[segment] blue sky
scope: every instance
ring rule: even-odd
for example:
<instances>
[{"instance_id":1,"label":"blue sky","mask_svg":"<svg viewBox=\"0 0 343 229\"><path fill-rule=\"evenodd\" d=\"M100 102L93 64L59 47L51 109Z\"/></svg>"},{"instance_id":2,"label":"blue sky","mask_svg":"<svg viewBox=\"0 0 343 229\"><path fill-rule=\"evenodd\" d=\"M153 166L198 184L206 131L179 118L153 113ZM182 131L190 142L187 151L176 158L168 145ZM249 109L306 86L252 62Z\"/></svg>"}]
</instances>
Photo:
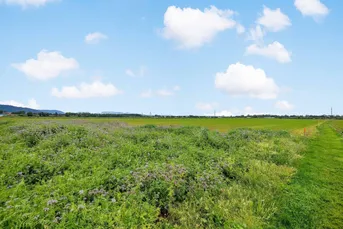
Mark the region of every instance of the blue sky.
<instances>
[{"instance_id":1,"label":"blue sky","mask_svg":"<svg viewBox=\"0 0 343 229\"><path fill-rule=\"evenodd\" d=\"M286 1L264 0L243 0L239 1L217 0L213 1L177 0L172 1L138 0L119 1L115 0L92 1L76 0L0 0L0 18L2 32L0 38L0 103L47 109L57 109L65 111L86 111L93 112L112 111L178 115L185 114L211 114L216 110L217 115L227 115L263 113L284 114L318 114L329 113L332 105L335 114L343 114L342 98L343 72L343 32L341 28L343 3L336 0L292 0Z\"/></svg>"}]
</instances>

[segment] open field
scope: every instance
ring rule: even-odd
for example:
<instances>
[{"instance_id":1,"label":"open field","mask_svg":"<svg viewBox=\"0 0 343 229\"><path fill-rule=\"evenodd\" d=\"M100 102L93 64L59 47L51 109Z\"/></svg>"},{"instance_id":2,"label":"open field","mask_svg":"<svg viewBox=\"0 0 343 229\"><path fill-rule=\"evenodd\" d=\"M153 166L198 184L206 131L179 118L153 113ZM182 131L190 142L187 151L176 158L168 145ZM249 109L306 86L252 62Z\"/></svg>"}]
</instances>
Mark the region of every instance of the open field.
<instances>
[{"instance_id":1,"label":"open field","mask_svg":"<svg viewBox=\"0 0 343 229\"><path fill-rule=\"evenodd\" d=\"M207 128L211 130L215 130L221 132L226 132L229 130L240 128L265 129L274 130L279 130L300 131L302 134L305 127L313 127L324 121L322 120L300 119L284 119L262 118L192 118L53 118L53 120L66 120L69 122L89 122L100 123L119 122L123 122L131 126L140 126L149 124L153 125L162 126L201 126ZM33 120L37 121L46 119L48 120L52 118L22 118L18 117L12 118L5 117L4 119L22 121Z\"/></svg>"},{"instance_id":2,"label":"open field","mask_svg":"<svg viewBox=\"0 0 343 229\"><path fill-rule=\"evenodd\" d=\"M64 121L45 121L11 122L1 121L0 126L0 175L0 228L24 227L29 228L138 228L148 227L181 228L216 228L220 227L233 228L261 228L266 226L277 210L277 198L296 170L294 164L299 158L304 146L303 140L284 131L256 130L238 130L223 134L212 132L200 127L158 128L153 126L137 127L124 127L119 123L113 122L68 124Z\"/></svg>"},{"instance_id":3,"label":"open field","mask_svg":"<svg viewBox=\"0 0 343 229\"><path fill-rule=\"evenodd\" d=\"M343 172L343 138L330 127L334 124L339 127L342 122L323 122L319 128L317 120L252 119L116 119L92 118L88 119L46 118L1 118L0 123L0 228L223 228L341 228L343 220L340 214L343 210L342 182ZM210 125L226 125L220 133L201 127L193 127L197 121ZM304 129L318 129L315 135L308 138L293 133ZM185 127L165 127L171 125L178 126L183 122ZM250 123L252 129L241 129Z\"/></svg>"},{"instance_id":4,"label":"open field","mask_svg":"<svg viewBox=\"0 0 343 229\"><path fill-rule=\"evenodd\" d=\"M337 131L342 134L343 134L343 120L336 120L331 122L330 121L331 126Z\"/></svg>"}]
</instances>

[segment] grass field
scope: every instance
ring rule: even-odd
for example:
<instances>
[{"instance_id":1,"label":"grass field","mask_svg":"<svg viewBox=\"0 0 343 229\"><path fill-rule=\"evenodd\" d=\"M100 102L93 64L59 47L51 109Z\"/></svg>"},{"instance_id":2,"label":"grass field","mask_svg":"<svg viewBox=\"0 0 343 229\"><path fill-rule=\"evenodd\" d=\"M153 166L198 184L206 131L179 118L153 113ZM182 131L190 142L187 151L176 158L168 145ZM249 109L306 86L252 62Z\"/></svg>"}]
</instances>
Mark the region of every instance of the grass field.
<instances>
[{"instance_id":1,"label":"grass field","mask_svg":"<svg viewBox=\"0 0 343 229\"><path fill-rule=\"evenodd\" d=\"M343 134L343 120L336 120L331 122L330 121L331 126L337 131L342 134Z\"/></svg>"},{"instance_id":2,"label":"grass field","mask_svg":"<svg viewBox=\"0 0 343 229\"><path fill-rule=\"evenodd\" d=\"M0 228L252 228L342 228L343 191L343 145L340 127L343 127L341 121L319 122L315 120L251 119L122 119L0 118ZM307 138L295 133L302 133L304 126L315 134ZM202 127L211 127L222 132L211 131Z\"/></svg>"},{"instance_id":3,"label":"grass field","mask_svg":"<svg viewBox=\"0 0 343 229\"><path fill-rule=\"evenodd\" d=\"M207 128L211 130L216 130L222 132L226 132L229 130L240 128L265 129L274 130L286 130L295 131L300 130L301 133L305 127L312 127L317 125L323 121L319 120L297 119L285 119L263 118L193 118L177 118L173 119L163 118L78 118L74 119L70 118L55 118L52 120L65 120L69 122L86 122L102 123L117 122L122 122L128 125L133 126L140 126L149 124L153 125L164 126L201 126ZM2 119L17 120L17 121L24 120L24 121L31 120L36 120L34 121L44 120L45 118L4 118ZM48 118L48 120L52 118Z\"/></svg>"}]
</instances>

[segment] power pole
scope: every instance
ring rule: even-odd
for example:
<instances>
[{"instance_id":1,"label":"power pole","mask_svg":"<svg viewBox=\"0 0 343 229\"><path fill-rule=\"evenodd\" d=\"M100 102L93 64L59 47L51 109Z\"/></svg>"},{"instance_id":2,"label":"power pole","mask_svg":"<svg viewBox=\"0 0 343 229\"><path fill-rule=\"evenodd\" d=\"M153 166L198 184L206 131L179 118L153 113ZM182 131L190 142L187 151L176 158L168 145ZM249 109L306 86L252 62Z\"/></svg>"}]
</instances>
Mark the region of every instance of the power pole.
<instances>
[{"instance_id":1,"label":"power pole","mask_svg":"<svg viewBox=\"0 0 343 229\"><path fill-rule=\"evenodd\" d=\"M333 108L331 106L331 116L333 116Z\"/></svg>"}]
</instances>

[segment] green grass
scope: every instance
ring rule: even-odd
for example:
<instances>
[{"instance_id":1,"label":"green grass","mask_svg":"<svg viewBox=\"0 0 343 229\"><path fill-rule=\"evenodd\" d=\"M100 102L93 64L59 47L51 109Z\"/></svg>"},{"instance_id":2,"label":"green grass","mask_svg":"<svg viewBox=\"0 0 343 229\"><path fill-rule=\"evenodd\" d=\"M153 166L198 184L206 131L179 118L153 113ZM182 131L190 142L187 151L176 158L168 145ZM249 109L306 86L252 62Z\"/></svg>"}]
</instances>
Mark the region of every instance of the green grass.
<instances>
[{"instance_id":1,"label":"green grass","mask_svg":"<svg viewBox=\"0 0 343 229\"><path fill-rule=\"evenodd\" d=\"M248 119L129 119L2 118L0 122L0 228L252 228L296 228L342 228L343 222L343 121L327 121L315 131L318 121L312 120ZM296 130L301 132L304 127L316 134L308 138L292 134ZM220 133L201 127L191 127L194 125L210 126L217 125L222 128ZM165 127L171 125L179 126L182 122L186 127ZM149 125L140 126L152 122L160 126ZM251 129L239 129L250 125ZM116 120L127 121L126 125Z\"/></svg>"},{"instance_id":2,"label":"green grass","mask_svg":"<svg viewBox=\"0 0 343 229\"><path fill-rule=\"evenodd\" d=\"M343 120L334 120L336 121L331 121L330 124L338 133L343 134Z\"/></svg>"},{"instance_id":3,"label":"green grass","mask_svg":"<svg viewBox=\"0 0 343 229\"><path fill-rule=\"evenodd\" d=\"M281 209L277 215L275 226L277 228L293 228L291 229L322 228L335 229L343 228L343 143L341 135L339 135L328 125L323 125L320 129L319 135L310 141L308 150L301 162L297 173L290 185L286 190ZM343 121L336 121L335 126L339 126L343 127Z\"/></svg>"},{"instance_id":4,"label":"green grass","mask_svg":"<svg viewBox=\"0 0 343 229\"><path fill-rule=\"evenodd\" d=\"M203 118L177 118L173 119L167 118L78 118L74 119L68 118L56 118L53 120L64 120L80 122L93 122L97 123L106 122L104 123L113 122L123 122L129 125L134 126L140 126L149 124L153 125L164 126L201 126L207 128L211 130L216 130L222 132L226 132L229 130L240 128L265 129L274 130L302 130L306 127L312 127L323 121L316 120L302 119L285 119L263 118ZM26 118L8 118L6 119L25 120L29 120ZM45 118L31 118L31 120L41 120ZM52 118L47 118L48 121Z\"/></svg>"},{"instance_id":5,"label":"green grass","mask_svg":"<svg viewBox=\"0 0 343 229\"><path fill-rule=\"evenodd\" d=\"M224 134L197 127L168 128L151 126L137 127L127 127L113 121L99 123L82 121L77 123L69 120L49 120L5 119L0 121L0 228L255 228L266 228L278 208L278 198L296 171L294 166L304 148L303 140L284 131L238 129Z\"/></svg>"}]
</instances>

